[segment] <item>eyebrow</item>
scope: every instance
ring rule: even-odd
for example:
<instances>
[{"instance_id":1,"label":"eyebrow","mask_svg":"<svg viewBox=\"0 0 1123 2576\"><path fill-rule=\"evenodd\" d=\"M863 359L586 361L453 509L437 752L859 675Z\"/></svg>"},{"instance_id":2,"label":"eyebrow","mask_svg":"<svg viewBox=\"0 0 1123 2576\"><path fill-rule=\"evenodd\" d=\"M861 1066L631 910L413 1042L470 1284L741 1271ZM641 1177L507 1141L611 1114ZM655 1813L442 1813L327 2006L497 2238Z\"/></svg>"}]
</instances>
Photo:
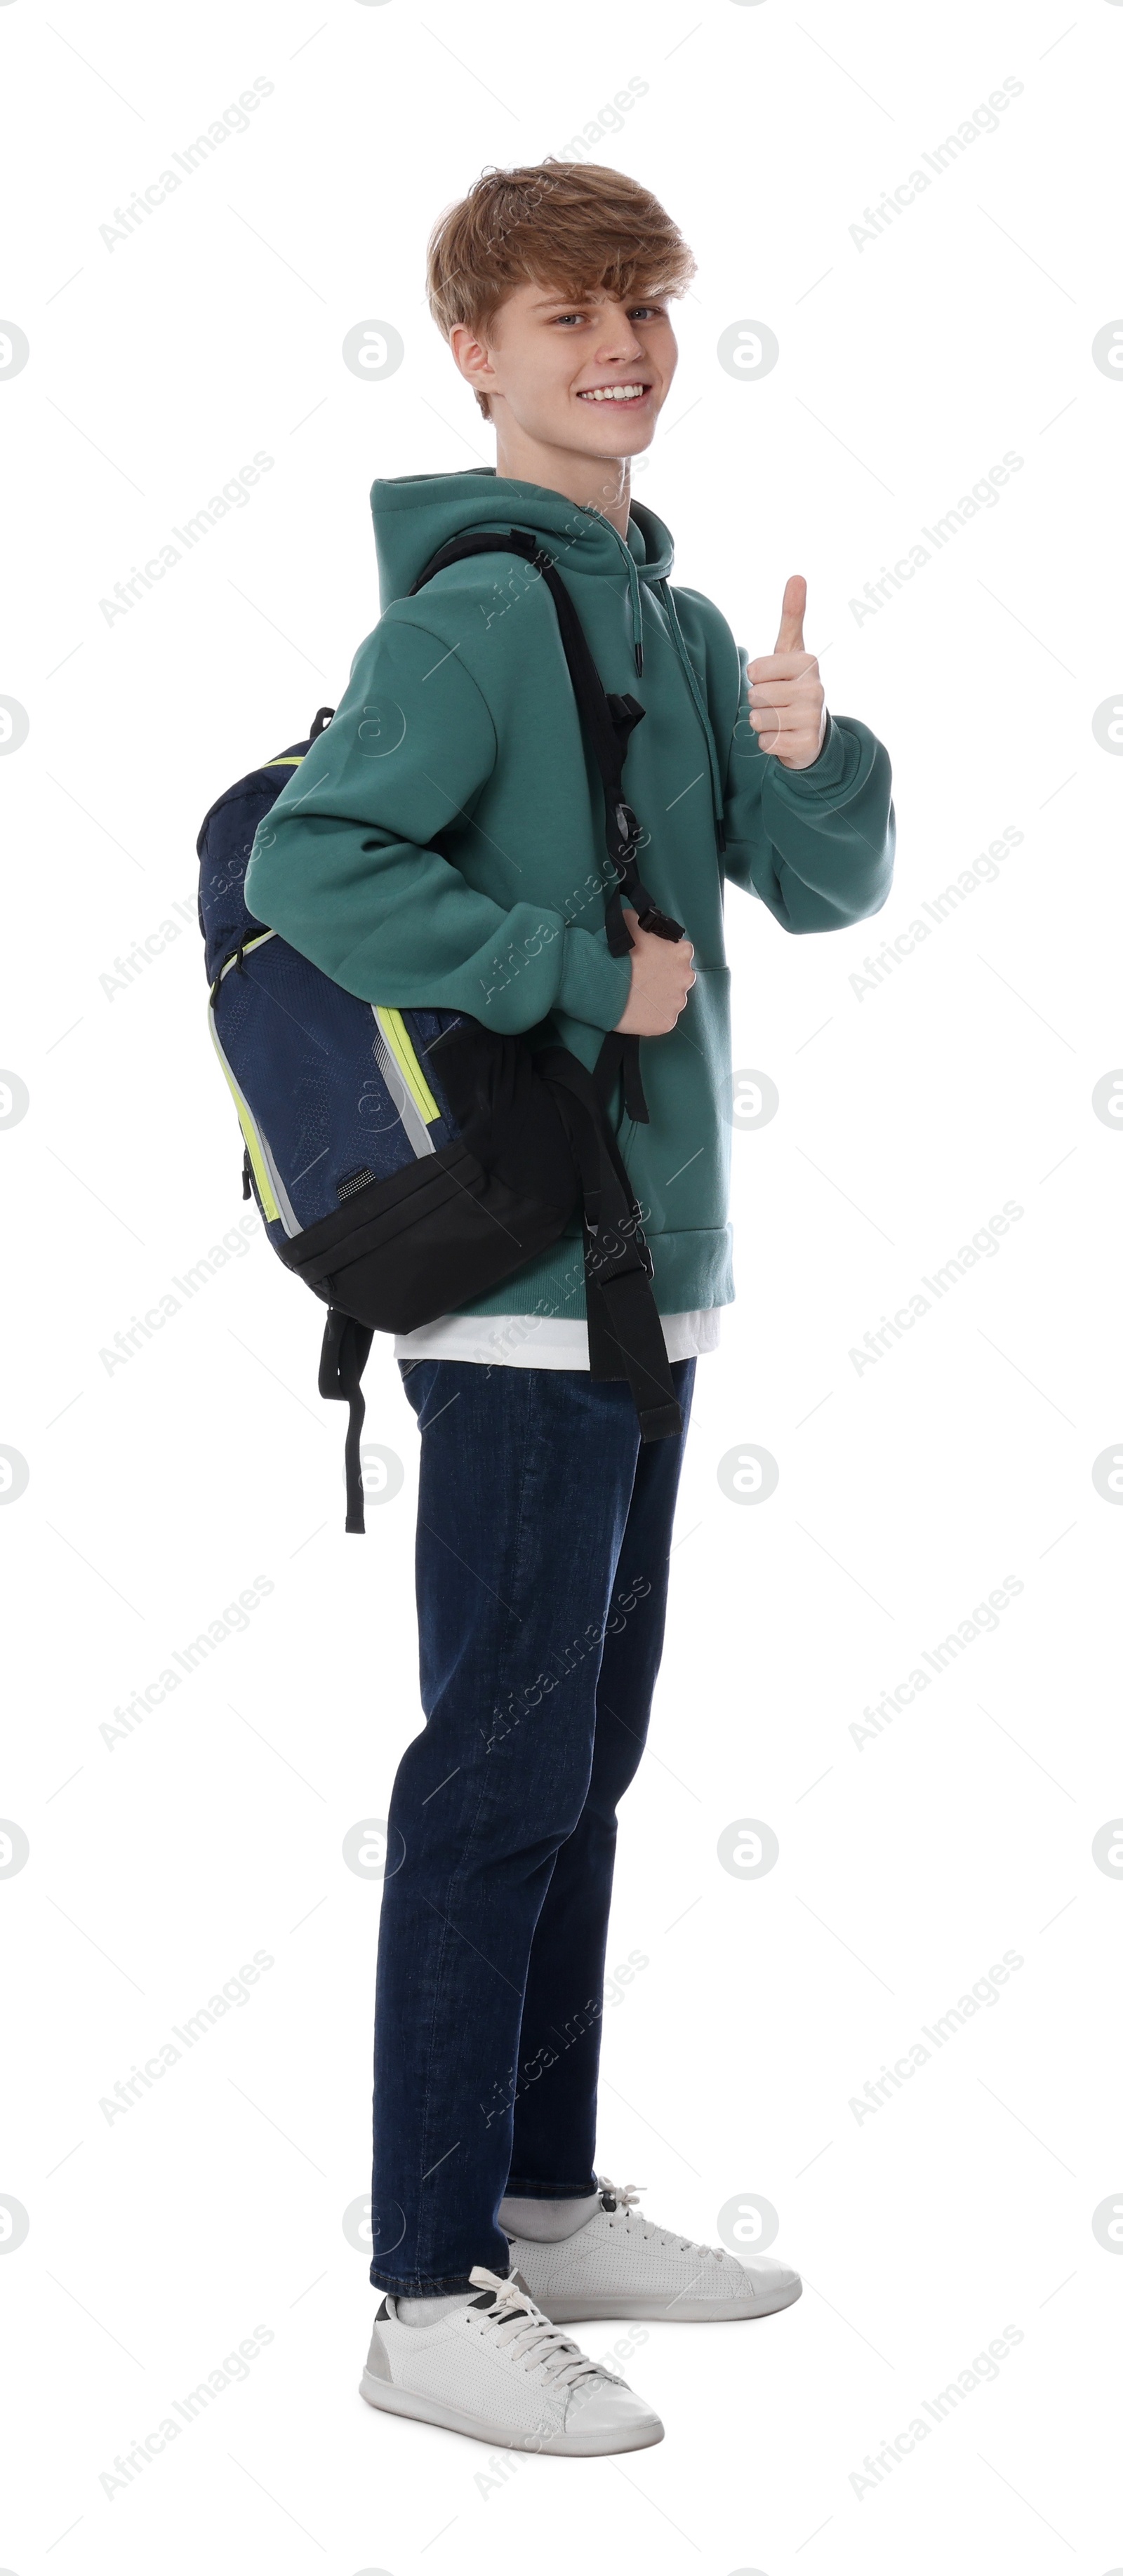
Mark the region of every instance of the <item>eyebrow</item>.
<instances>
[{"instance_id":1,"label":"eyebrow","mask_svg":"<svg viewBox=\"0 0 1123 2576\"><path fill-rule=\"evenodd\" d=\"M596 291L584 293L572 290L560 290L556 293L537 298L529 310L540 310L565 304L579 305L606 301L602 291ZM660 300L658 290L635 289L623 302L650 302Z\"/></svg>"}]
</instances>

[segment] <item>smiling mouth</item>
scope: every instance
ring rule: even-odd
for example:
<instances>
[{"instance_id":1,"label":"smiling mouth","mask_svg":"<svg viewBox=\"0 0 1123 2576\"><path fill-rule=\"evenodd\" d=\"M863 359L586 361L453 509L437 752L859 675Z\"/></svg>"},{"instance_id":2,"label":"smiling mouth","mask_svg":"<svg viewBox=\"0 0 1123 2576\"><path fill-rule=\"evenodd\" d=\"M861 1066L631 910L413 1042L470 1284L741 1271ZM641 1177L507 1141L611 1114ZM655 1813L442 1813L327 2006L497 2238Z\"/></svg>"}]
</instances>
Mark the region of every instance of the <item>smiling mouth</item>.
<instances>
[{"instance_id":1,"label":"smiling mouth","mask_svg":"<svg viewBox=\"0 0 1123 2576\"><path fill-rule=\"evenodd\" d=\"M618 408L637 408L647 397L651 387L641 384L631 384L625 386L588 389L579 393L578 398L591 405L610 406Z\"/></svg>"}]
</instances>

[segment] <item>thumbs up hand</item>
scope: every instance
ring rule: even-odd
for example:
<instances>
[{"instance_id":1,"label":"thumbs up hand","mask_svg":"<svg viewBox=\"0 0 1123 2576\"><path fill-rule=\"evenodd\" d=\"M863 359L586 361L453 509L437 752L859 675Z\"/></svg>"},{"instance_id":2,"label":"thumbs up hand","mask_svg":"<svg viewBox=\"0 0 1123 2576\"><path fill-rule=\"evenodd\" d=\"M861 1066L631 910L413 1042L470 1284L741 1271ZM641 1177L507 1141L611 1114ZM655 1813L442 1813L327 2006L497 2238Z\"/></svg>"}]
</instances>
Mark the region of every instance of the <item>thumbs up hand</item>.
<instances>
[{"instance_id":1,"label":"thumbs up hand","mask_svg":"<svg viewBox=\"0 0 1123 2576\"><path fill-rule=\"evenodd\" d=\"M756 730L762 751L774 754L786 768L806 768L819 756L826 728L825 700L817 660L804 649L803 626L807 585L803 576L793 575L787 581L774 653L748 662L750 725Z\"/></svg>"}]
</instances>

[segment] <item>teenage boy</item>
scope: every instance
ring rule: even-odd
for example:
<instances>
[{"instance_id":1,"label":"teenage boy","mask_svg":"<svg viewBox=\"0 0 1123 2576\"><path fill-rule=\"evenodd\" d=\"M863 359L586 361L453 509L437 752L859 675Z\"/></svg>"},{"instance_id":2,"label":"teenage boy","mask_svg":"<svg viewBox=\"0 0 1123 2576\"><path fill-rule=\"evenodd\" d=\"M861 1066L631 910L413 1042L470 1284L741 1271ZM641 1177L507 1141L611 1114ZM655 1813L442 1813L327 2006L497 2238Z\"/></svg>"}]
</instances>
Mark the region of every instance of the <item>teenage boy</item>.
<instances>
[{"instance_id":1,"label":"teenage boy","mask_svg":"<svg viewBox=\"0 0 1123 2576\"><path fill-rule=\"evenodd\" d=\"M382 2292L361 2390L372 2404L487 2440L577 2455L627 2450L662 2438L655 2410L562 2331L581 2318L714 2320L766 2316L799 2296L799 2276L776 2261L741 2262L642 2217L635 2192L593 2169L600 2016L618 1801L639 1764L661 1652L673 1512L697 1355L716 1346L719 1309L733 1298L727 1211L730 1062L722 880L755 893L788 932L829 931L878 911L890 887L894 831L889 757L862 722L827 714L816 661L803 646L804 579L788 579L775 652L748 664L716 606L669 581L673 543L657 514L630 501L630 457L650 447L678 360L668 307L696 270L684 239L650 192L613 169L552 163L484 176L440 219L429 244L429 306L496 437L496 466L376 481L371 493L384 614L358 651L337 713L273 808L246 880L251 909L343 986L373 1004L459 1008L501 1032L541 1030L592 1066L610 1030L637 1036L648 1123L611 1108L646 1234L684 1432L642 1443L629 1384L590 1376L579 1225L500 1289L394 1345L422 1437L416 1567L424 1728L405 1749L392 1792L377 1968L371 2282ZM610 954L604 923L604 811L545 585L518 554L461 559L408 596L429 556L463 529L536 531L569 585L606 691L639 692L646 715L629 740L624 789L645 830L641 875L653 899L688 932L678 943L644 932L630 910L631 953Z\"/></svg>"}]
</instances>

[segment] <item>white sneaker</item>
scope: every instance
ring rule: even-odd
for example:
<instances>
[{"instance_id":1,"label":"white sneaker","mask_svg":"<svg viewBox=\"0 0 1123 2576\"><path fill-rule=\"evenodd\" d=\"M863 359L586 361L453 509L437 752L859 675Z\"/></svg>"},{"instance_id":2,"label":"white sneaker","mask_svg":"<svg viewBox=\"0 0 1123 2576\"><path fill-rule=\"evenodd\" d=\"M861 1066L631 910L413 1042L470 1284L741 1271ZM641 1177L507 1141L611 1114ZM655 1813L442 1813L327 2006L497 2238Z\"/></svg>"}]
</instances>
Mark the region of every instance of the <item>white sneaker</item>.
<instances>
[{"instance_id":1,"label":"white sneaker","mask_svg":"<svg viewBox=\"0 0 1123 2576\"><path fill-rule=\"evenodd\" d=\"M638 2210L639 2188L631 2184L620 2187L599 2174L600 2205L583 2225L559 2242L541 2243L509 2235L512 2259L543 2314L557 2324L606 2319L696 2322L761 2317L791 2305L802 2293L799 2274L777 2261L742 2262L723 2249L699 2245L679 2233L660 2228Z\"/></svg>"},{"instance_id":2,"label":"white sneaker","mask_svg":"<svg viewBox=\"0 0 1123 2576\"><path fill-rule=\"evenodd\" d=\"M399 2321L396 2300L387 2294L378 2310L360 2392L370 2405L471 2436L497 2447L584 2457L639 2449L662 2440L665 2428L654 2410L617 2376L593 2362L540 2312L517 2272L505 2279L478 2265L469 2275L478 2293L428 2327Z\"/></svg>"}]
</instances>

